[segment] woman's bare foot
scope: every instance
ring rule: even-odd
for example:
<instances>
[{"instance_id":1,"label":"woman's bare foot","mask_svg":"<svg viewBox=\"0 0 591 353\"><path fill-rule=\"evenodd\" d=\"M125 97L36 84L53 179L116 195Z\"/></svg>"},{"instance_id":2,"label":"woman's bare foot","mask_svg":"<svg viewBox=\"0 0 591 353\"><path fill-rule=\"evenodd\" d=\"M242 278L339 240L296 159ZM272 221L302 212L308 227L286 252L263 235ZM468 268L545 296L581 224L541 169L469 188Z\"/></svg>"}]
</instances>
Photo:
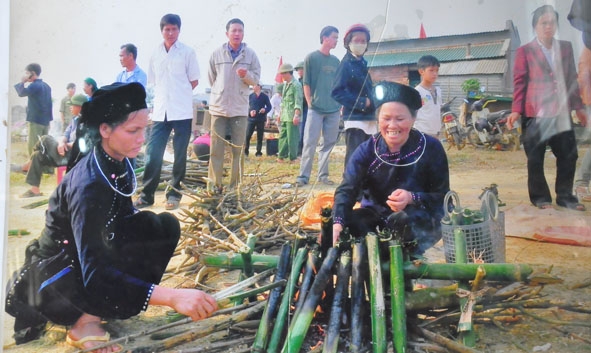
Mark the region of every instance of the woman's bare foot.
<instances>
[{"instance_id":1,"label":"woman's bare foot","mask_svg":"<svg viewBox=\"0 0 591 353\"><path fill-rule=\"evenodd\" d=\"M101 321L99 317L87 314L83 314L68 332L67 339L67 343L79 349L86 349L105 344L110 338L109 334L101 326ZM118 344L114 344L109 346L91 351L95 353L109 353L122 351L122 347Z\"/></svg>"}]
</instances>

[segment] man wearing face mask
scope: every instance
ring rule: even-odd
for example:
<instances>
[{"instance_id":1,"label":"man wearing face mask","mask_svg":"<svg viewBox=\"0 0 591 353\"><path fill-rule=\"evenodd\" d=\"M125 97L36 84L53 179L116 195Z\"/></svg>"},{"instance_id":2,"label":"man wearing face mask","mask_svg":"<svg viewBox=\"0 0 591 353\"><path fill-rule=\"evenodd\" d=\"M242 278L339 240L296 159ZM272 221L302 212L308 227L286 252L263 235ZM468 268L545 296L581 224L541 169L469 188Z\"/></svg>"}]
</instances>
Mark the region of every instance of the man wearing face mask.
<instances>
[{"instance_id":1,"label":"man wearing face mask","mask_svg":"<svg viewBox=\"0 0 591 353\"><path fill-rule=\"evenodd\" d=\"M367 49L367 45L370 39L369 29L364 24L354 24L347 31L344 37L344 47L348 50L338 68L332 91L332 97L343 106L342 115L344 122L346 147L345 166L351 155L360 144L377 132L377 126L374 114L375 108L371 99L372 81L368 72L367 63L363 56Z\"/></svg>"}]
</instances>

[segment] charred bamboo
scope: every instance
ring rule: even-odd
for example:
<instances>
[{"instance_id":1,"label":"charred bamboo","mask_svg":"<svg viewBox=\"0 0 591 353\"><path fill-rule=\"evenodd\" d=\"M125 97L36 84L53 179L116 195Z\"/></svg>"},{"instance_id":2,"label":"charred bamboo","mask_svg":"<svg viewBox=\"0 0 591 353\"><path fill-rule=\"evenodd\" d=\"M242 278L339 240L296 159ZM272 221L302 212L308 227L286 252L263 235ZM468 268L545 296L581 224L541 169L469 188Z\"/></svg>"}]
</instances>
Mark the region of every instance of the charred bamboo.
<instances>
[{"instance_id":1,"label":"charred bamboo","mask_svg":"<svg viewBox=\"0 0 591 353\"><path fill-rule=\"evenodd\" d=\"M309 292L303 307L298 316L293 318L292 324L289 329L287 337L281 353L299 353L303 342L313 318L315 310L319 302L323 292L332 276L332 269L338 255L338 250L334 247L329 249L320 269Z\"/></svg>"},{"instance_id":2,"label":"charred bamboo","mask_svg":"<svg viewBox=\"0 0 591 353\"><path fill-rule=\"evenodd\" d=\"M268 331L273 319L276 314L277 308L281 294L284 290L280 286L271 291L264 310L252 347L252 352L264 352L268 341ZM287 241L282 247L280 260L277 269L277 273L275 278L275 282L286 279L289 267L290 261L291 246Z\"/></svg>"},{"instance_id":3,"label":"charred bamboo","mask_svg":"<svg viewBox=\"0 0 591 353\"><path fill-rule=\"evenodd\" d=\"M322 353L337 353L340 334L340 327L345 297L348 295L348 288L351 269L351 250L346 250L341 253L337 274L337 280L332 303L329 323Z\"/></svg>"},{"instance_id":4,"label":"charred bamboo","mask_svg":"<svg viewBox=\"0 0 591 353\"><path fill-rule=\"evenodd\" d=\"M273 353L278 351L284 334L284 329L287 322L287 318L289 314L289 310L293 296L295 292L295 287L299 278L301 270L306 259L308 251L308 247L303 247L298 249L295 257L285 292L284 292L279 310L272 332L267 351L269 353Z\"/></svg>"}]
</instances>

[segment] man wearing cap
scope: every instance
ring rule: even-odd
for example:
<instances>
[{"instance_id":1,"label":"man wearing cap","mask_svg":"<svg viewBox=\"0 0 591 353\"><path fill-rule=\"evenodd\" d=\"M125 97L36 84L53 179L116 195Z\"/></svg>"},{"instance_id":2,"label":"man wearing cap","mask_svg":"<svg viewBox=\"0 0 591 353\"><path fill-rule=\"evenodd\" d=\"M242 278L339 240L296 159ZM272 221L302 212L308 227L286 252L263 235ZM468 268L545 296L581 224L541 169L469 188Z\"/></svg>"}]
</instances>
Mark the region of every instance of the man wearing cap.
<instances>
[{"instance_id":1,"label":"man wearing cap","mask_svg":"<svg viewBox=\"0 0 591 353\"><path fill-rule=\"evenodd\" d=\"M134 44L128 43L121 46L119 55L121 66L125 69L117 75L115 82L120 82L124 83L137 82L141 83L145 88L147 84L147 76L145 72L138 66L136 62L137 58L137 48Z\"/></svg>"},{"instance_id":2,"label":"man wearing cap","mask_svg":"<svg viewBox=\"0 0 591 353\"><path fill-rule=\"evenodd\" d=\"M28 152L30 157L33 153L33 149L40 136L47 135L49 131L49 123L53 120L52 111L51 89L49 85L39 78L41 71L41 66L36 63L31 63L25 67L25 73L20 82L14 86L19 97L28 97L27 111L26 120L28 124Z\"/></svg>"},{"instance_id":3,"label":"man wearing cap","mask_svg":"<svg viewBox=\"0 0 591 353\"><path fill-rule=\"evenodd\" d=\"M70 123L61 137L57 140L49 135L42 136L35 146L30 161L30 166L25 180L27 184L31 185L30 189L20 196L23 198L33 197L42 195L39 188L42 174L44 169L51 167L66 166L72 146L76 138L76 133L81 106L87 101L87 96L80 94L73 96L70 100L70 110L73 117Z\"/></svg>"},{"instance_id":4,"label":"man wearing cap","mask_svg":"<svg viewBox=\"0 0 591 353\"><path fill-rule=\"evenodd\" d=\"M304 131L307 118L308 108L306 99L303 99L302 106L302 110L301 117L299 125L299 133L300 135L298 145L298 157L301 157L303 148ZM298 81L303 87L304 67L304 61L299 61L294 68L298 75Z\"/></svg>"},{"instance_id":5,"label":"man wearing cap","mask_svg":"<svg viewBox=\"0 0 591 353\"><path fill-rule=\"evenodd\" d=\"M304 61L304 71L303 90L309 109L304 135L304 142L299 175L296 179L296 185L301 186L309 183L315 153L321 133L323 137L323 142L320 148L318 159L318 181L327 185L335 184L328 178L329 174L328 162L330 153L337 141L339 129L339 115L340 104L332 98L331 92L340 60L329 52L336 47L338 39L338 29L332 26L326 26L321 30L320 39L321 45L320 49L307 55Z\"/></svg>"},{"instance_id":6,"label":"man wearing cap","mask_svg":"<svg viewBox=\"0 0 591 353\"><path fill-rule=\"evenodd\" d=\"M180 183L184 179L186 171L187 150L191 135L193 115L193 89L197 86L200 75L200 71L195 52L192 48L178 41L181 25L180 15L172 14L166 14L161 18L160 28L164 41L156 47L151 57L148 72L148 84L154 88L154 104L151 118L153 122L146 149L146 162L143 179L143 189L141 195L134 203L135 207L140 208L151 206L154 202L154 195L159 184L164 154L170 134L174 130L173 140L174 156L171 184L172 188L167 188L165 209L171 210L178 209L182 195L174 189L180 189Z\"/></svg>"},{"instance_id":7,"label":"man wearing cap","mask_svg":"<svg viewBox=\"0 0 591 353\"><path fill-rule=\"evenodd\" d=\"M236 186L241 180L243 161L244 142L246 137L248 107L249 87L259 83L261 69L259 59L254 51L243 42L244 34L244 22L236 17L227 22L226 29L227 42L213 52L209 61L209 79L211 86L211 95L209 109L211 117L211 155L208 172L209 183L208 188L215 191L222 191L224 153L226 141L226 132L230 131L231 143L232 166L230 176L230 187Z\"/></svg>"},{"instance_id":8,"label":"man wearing cap","mask_svg":"<svg viewBox=\"0 0 591 353\"><path fill-rule=\"evenodd\" d=\"M255 130L256 130L257 134L256 157L262 156L262 145L267 112L271 111L271 104L269 98L265 93L261 92L261 85L257 83L254 85L253 90L249 97L249 110L247 131L246 135L244 152L247 157L249 153L250 140Z\"/></svg>"},{"instance_id":9,"label":"man wearing cap","mask_svg":"<svg viewBox=\"0 0 591 353\"><path fill-rule=\"evenodd\" d=\"M298 126L300 122L302 107L303 94L301 85L298 81L293 79L293 66L287 63L280 66L279 72L284 83L282 98L280 121L281 125L279 141L278 160L280 162L287 158L291 162L297 160L297 145L299 141L299 130Z\"/></svg>"},{"instance_id":10,"label":"man wearing cap","mask_svg":"<svg viewBox=\"0 0 591 353\"><path fill-rule=\"evenodd\" d=\"M70 123L72 119L70 108L71 104L71 99L74 95L76 91L76 85L73 83L68 83L66 87L67 95L63 97L60 103L60 109L59 109L61 121L61 126L60 131L63 132Z\"/></svg>"}]
</instances>

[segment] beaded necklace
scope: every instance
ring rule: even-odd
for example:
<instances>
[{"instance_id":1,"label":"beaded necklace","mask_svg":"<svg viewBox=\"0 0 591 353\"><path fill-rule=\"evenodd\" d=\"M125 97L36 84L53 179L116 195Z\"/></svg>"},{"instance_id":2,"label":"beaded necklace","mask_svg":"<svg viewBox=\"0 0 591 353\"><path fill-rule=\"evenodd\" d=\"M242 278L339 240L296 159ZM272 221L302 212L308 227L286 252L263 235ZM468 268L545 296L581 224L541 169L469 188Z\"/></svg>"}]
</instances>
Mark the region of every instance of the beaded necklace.
<instances>
[{"instance_id":1,"label":"beaded necklace","mask_svg":"<svg viewBox=\"0 0 591 353\"><path fill-rule=\"evenodd\" d=\"M374 145L374 152L376 156L381 162L391 166L398 167L403 167L412 165L417 163L422 157L426 149L426 139L423 133L417 130L420 135L421 136L419 140L418 145L415 149L404 156L398 157L393 160L393 162L389 162L383 159L379 153L377 149L379 139L383 137L379 134ZM414 161L408 163L402 164L397 163L415 155L420 152L420 154L416 157ZM393 154L388 152L384 154L385 157ZM396 152L399 154L401 152Z\"/></svg>"},{"instance_id":2,"label":"beaded necklace","mask_svg":"<svg viewBox=\"0 0 591 353\"><path fill-rule=\"evenodd\" d=\"M93 150L93 158L98 169L100 173L106 181L109 186L118 194L125 197L130 197L136 193L137 187L137 180L129 159L125 158L127 165L127 171L121 175L117 176L113 173L110 178L113 179L114 186L111 182L107 177L101 168L96 155L96 145ZM117 183L118 179L125 178L129 172L132 176L132 180L133 188L130 193L125 193L119 190ZM128 186L128 182L120 188L122 189Z\"/></svg>"}]
</instances>

